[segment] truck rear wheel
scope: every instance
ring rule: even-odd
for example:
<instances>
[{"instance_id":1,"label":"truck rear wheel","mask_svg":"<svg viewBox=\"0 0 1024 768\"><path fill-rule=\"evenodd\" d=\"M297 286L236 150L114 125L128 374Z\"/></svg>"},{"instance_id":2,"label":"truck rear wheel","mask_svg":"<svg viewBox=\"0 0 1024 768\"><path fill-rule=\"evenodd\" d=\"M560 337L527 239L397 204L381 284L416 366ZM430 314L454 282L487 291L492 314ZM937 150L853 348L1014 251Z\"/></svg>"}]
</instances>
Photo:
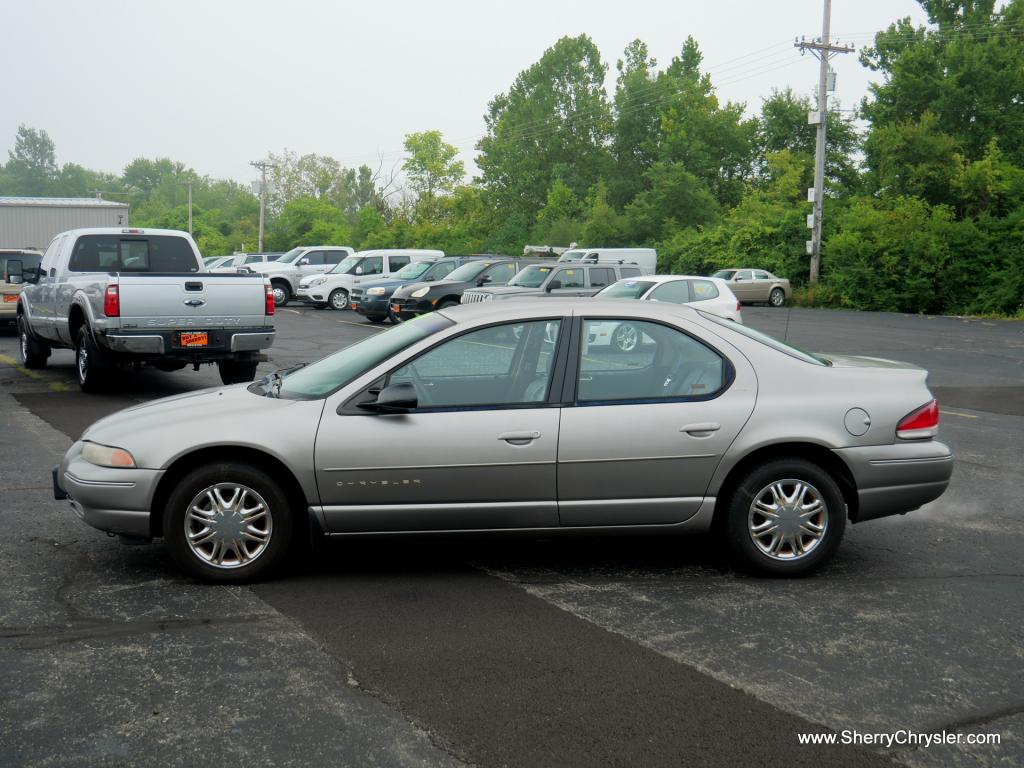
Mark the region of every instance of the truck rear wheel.
<instances>
[{"instance_id":1,"label":"truck rear wheel","mask_svg":"<svg viewBox=\"0 0 1024 768\"><path fill-rule=\"evenodd\" d=\"M96 345L87 326L83 325L79 330L75 351L76 369L81 390L88 393L103 392L109 385L110 374L113 366L107 354Z\"/></svg>"},{"instance_id":2,"label":"truck rear wheel","mask_svg":"<svg viewBox=\"0 0 1024 768\"><path fill-rule=\"evenodd\" d=\"M290 288L287 283L280 281L272 281L272 293L275 306L283 307L287 305L291 298L292 293Z\"/></svg>"},{"instance_id":3,"label":"truck rear wheel","mask_svg":"<svg viewBox=\"0 0 1024 768\"><path fill-rule=\"evenodd\" d=\"M254 381L258 362L256 361L244 361L224 360L218 362L218 367L222 383L227 385Z\"/></svg>"},{"instance_id":4,"label":"truck rear wheel","mask_svg":"<svg viewBox=\"0 0 1024 768\"><path fill-rule=\"evenodd\" d=\"M45 367L50 351L49 345L39 341L32 335L24 315L18 317L17 325L19 338L19 347L22 363L26 369L37 369Z\"/></svg>"}]
</instances>

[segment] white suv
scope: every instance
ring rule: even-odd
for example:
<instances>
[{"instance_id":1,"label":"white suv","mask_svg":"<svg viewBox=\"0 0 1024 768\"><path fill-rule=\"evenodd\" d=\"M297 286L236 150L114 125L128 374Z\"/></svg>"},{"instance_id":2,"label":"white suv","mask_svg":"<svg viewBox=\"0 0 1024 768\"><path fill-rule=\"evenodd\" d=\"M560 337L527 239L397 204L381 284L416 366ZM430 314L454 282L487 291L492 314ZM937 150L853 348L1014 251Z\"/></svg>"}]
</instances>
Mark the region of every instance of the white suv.
<instances>
[{"instance_id":1,"label":"white suv","mask_svg":"<svg viewBox=\"0 0 1024 768\"><path fill-rule=\"evenodd\" d=\"M355 254L353 248L340 246L310 246L294 248L273 261L248 265L247 269L270 277L275 305L285 306L295 295L303 278L321 274L332 269L345 259Z\"/></svg>"},{"instance_id":2,"label":"white suv","mask_svg":"<svg viewBox=\"0 0 1024 768\"><path fill-rule=\"evenodd\" d=\"M327 306L337 310L343 310L349 308L351 289L363 278L371 277L376 278L387 277L410 263L441 258L445 255L443 251L419 249L384 249L361 251L346 259L326 274L304 277L296 293L296 298L309 302L320 308Z\"/></svg>"}]
</instances>

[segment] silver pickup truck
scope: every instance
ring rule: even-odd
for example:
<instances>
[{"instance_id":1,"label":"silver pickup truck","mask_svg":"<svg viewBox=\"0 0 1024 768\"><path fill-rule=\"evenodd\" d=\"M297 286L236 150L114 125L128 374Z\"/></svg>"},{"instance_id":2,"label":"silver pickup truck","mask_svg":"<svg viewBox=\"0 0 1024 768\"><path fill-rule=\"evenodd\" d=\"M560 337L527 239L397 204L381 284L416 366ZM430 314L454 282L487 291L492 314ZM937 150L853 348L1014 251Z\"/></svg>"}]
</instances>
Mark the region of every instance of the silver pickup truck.
<instances>
[{"instance_id":1,"label":"silver pickup truck","mask_svg":"<svg viewBox=\"0 0 1024 768\"><path fill-rule=\"evenodd\" d=\"M87 392L103 390L120 364L146 364L163 371L179 370L190 364L217 363L224 384L250 381L254 379L260 351L272 346L274 305L270 282L262 275L206 273L195 243L186 232L157 229L96 228L73 230L57 235L44 253L39 269L27 272L16 310L22 361L26 368L43 368L53 348L74 348L80 387Z\"/></svg>"}]
</instances>

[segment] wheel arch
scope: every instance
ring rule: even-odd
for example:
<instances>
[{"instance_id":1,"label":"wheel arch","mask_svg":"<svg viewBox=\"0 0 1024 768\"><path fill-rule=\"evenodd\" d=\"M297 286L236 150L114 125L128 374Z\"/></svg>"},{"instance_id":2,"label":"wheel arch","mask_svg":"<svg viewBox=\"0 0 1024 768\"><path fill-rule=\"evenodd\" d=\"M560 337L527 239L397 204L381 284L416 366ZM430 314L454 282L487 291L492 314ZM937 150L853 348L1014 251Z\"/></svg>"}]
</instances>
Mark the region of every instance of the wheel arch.
<instances>
[{"instance_id":1,"label":"wheel arch","mask_svg":"<svg viewBox=\"0 0 1024 768\"><path fill-rule=\"evenodd\" d=\"M86 311L79 302L73 302L69 310L68 321L68 330L70 341L73 348L76 344L80 329L84 326L88 326L89 323Z\"/></svg>"},{"instance_id":2,"label":"wheel arch","mask_svg":"<svg viewBox=\"0 0 1024 768\"><path fill-rule=\"evenodd\" d=\"M772 460L786 458L800 458L821 466L833 477L842 492L847 508L847 518L856 519L858 504L858 494L853 474L842 458L825 446L815 443L795 441L769 444L757 448L740 459L728 472L719 487L714 512L713 525L717 526L722 523L732 494L737 486L740 479L755 467Z\"/></svg>"},{"instance_id":3,"label":"wheel arch","mask_svg":"<svg viewBox=\"0 0 1024 768\"><path fill-rule=\"evenodd\" d=\"M150 510L150 534L155 537L163 536L163 521L166 504L176 484L192 470L205 464L233 461L250 464L265 470L270 477L281 484L282 489L289 501L297 524L301 525L308 502L299 482L290 468L279 459L258 449L244 446L208 446L180 456L165 471L154 492Z\"/></svg>"}]
</instances>

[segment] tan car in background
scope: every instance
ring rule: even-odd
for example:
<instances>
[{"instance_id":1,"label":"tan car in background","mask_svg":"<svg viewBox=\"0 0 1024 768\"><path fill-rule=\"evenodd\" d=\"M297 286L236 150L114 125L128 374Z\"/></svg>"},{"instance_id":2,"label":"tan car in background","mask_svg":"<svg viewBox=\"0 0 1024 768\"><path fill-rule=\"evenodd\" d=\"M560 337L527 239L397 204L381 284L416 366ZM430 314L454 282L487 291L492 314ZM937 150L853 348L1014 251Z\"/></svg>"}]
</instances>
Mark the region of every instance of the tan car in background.
<instances>
[{"instance_id":1,"label":"tan car in background","mask_svg":"<svg viewBox=\"0 0 1024 768\"><path fill-rule=\"evenodd\" d=\"M714 273L713 277L725 280L737 299L742 303L765 302L774 307L782 307L792 297L792 289L788 279L776 277L772 273L758 269L724 269Z\"/></svg>"},{"instance_id":2,"label":"tan car in background","mask_svg":"<svg viewBox=\"0 0 1024 768\"><path fill-rule=\"evenodd\" d=\"M0 249L0 327L13 326L17 323L16 311L18 299L25 282L23 275L38 268L42 257L39 252L21 249Z\"/></svg>"}]
</instances>

